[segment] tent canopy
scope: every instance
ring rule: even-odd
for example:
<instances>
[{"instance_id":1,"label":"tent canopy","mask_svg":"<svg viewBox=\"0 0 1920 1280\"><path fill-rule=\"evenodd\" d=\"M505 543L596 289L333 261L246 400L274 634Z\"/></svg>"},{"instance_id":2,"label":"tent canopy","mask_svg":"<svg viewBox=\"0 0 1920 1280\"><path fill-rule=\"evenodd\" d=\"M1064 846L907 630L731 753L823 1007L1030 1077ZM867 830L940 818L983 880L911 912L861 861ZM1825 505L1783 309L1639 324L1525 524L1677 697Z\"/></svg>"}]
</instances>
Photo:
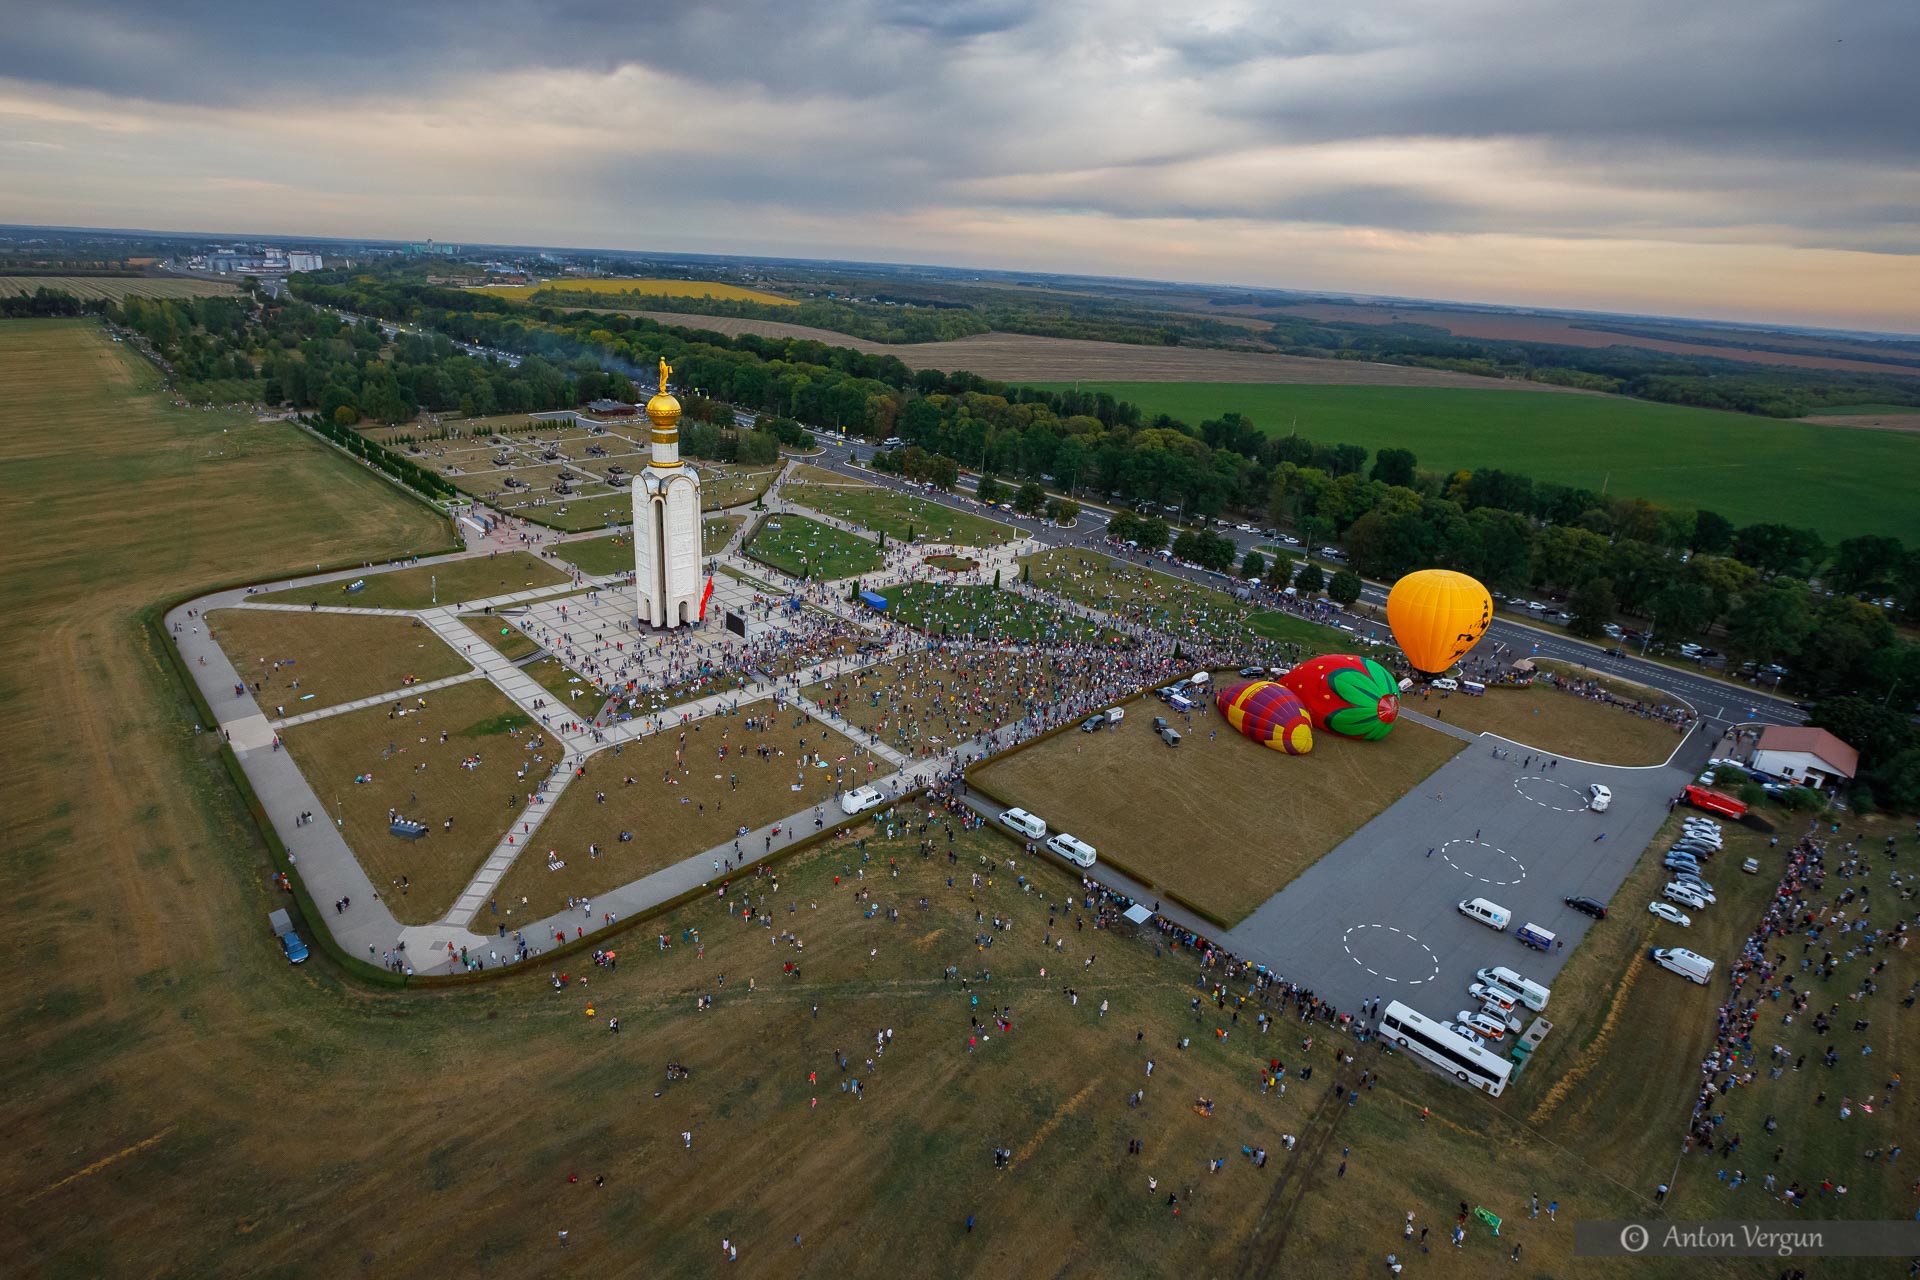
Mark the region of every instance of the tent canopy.
<instances>
[{"instance_id":1,"label":"tent canopy","mask_svg":"<svg viewBox=\"0 0 1920 1280\"><path fill-rule=\"evenodd\" d=\"M1152 916L1152 912L1143 906L1136 903L1128 908L1124 914L1126 919L1137 924L1142 924L1148 921Z\"/></svg>"}]
</instances>

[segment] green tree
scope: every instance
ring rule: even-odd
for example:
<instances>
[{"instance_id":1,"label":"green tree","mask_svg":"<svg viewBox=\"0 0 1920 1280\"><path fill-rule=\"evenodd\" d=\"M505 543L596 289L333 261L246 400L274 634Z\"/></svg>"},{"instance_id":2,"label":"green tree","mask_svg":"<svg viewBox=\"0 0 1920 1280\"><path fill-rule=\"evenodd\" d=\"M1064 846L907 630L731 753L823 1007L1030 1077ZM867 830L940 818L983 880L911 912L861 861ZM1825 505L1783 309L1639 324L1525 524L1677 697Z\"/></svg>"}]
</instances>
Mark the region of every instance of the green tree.
<instances>
[{"instance_id":1,"label":"green tree","mask_svg":"<svg viewBox=\"0 0 1920 1280\"><path fill-rule=\"evenodd\" d=\"M994 506L1006 500L1005 486L990 473L982 475L978 483L976 495L981 503Z\"/></svg>"},{"instance_id":2,"label":"green tree","mask_svg":"<svg viewBox=\"0 0 1920 1280\"><path fill-rule=\"evenodd\" d=\"M1372 479L1388 485L1411 487L1415 484L1416 458L1412 451L1400 448L1378 450L1370 474Z\"/></svg>"},{"instance_id":3,"label":"green tree","mask_svg":"<svg viewBox=\"0 0 1920 1280\"><path fill-rule=\"evenodd\" d=\"M1047 501L1047 495L1044 489L1039 483L1030 481L1021 486L1014 497L1013 504L1015 511L1028 516L1034 516L1042 511Z\"/></svg>"},{"instance_id":4,"label":"green tree","mask_svg":"<svg viewBox=\"0 0 1920 1280\"><path fill-rule=\"evenodd\" d=\"M1730 648L1736 657L1762 663L1778 662L1796 656L1812 626L1809 591L1805 583L1793 578L1778 577L1758 584L1746 593L1734 607L1728 623Z\"/></svg>"},{"instance_id":5,"label":"green tree","mask_svg":"<svg viewBox=\"0 0 1920 1280\"><path fill-rule=\"evenodd\" d=\"M1066 525L1077 519L1081 509L1080 503L1071 499L1055 497L1049 500L1046 508L1049 519L1057 524Z\"/></svg>"},{"instance_id":6,"label":"green tree","mask_svg":"<svg viewBox=\"0 0 1920 1280\"><path fill-rule=\"evenodd\" d=\"M1574 635L1590 639L1604 635L1606 626L1612 622L1617 608L1612 582L1604 578L1592 578L1575 588L1570 598L1571 619L1567 628Z\"/></svg>"},{"instance_id":7,"label":"green tree","mask_svg":"<svg viewBox=\"0 0 1920 1280\"><path fill-rule=\"evenodd\" d=\"M951 492L958 480L959 468L956 460L941 453L931 459L928 469L928 481L941 490Z\"/></svg>"},{"instance_id":8,"label":"green tree","mask_svg":"<svg viewBox=\"0 0 1920 1280\"><path fill-rule=\"evenodd\" d=\"M1267 568L1265 581L1268 587L1276 591L1282 591L1291 583L1294 569L1294 561L1290 555L1282 551L1275 551Z\"/></svg>"},{"instance_id":9,"label":"green tree","mask_svg":"<svg viewBox=\"0 0 1920 1280\"><path fill-rule=\"evenodd\" d=\"M1301 593L1309 595L1320 592L1326 586L1326 575L1320 565L1310 560L1302 565L1295 576L1293 584Z\"/></svg>"},{"instance_id":10,"label":"green tree","mask_svg":"<svg viewBox=\"0 0 1920 1280\"><path fill-rule=\"evenodd\" d=\"M1244 579L1257 581L1267 572L1267 561L1261 553L1255 550L1249 550L1245 555L1241 563L1241 575Z\"/></svg>"},{"instance_id":11,"label":"green tree","mask_svg":"<svg viewBox=\"0 0 1920 1280\"><path fill-rule=\"evenodd\" d=\"M1327 585L1327 595L1343 607L1349 607L1360 598L1363 583L1359 575L1348 569L1341 569L1332 576Z\"/></svg>"}]
</instances>

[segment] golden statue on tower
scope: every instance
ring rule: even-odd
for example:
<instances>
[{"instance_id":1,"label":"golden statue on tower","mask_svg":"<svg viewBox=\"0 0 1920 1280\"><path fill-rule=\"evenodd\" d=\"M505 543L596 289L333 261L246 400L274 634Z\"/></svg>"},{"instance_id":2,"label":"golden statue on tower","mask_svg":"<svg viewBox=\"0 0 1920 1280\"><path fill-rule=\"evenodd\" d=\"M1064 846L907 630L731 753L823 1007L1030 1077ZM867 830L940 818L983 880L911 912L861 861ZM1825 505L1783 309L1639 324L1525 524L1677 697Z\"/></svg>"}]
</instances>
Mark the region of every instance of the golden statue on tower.
<instances>
[{"instance_id":1,"label":"golden statue on tower","mask_svg":"<svg viewBox=\"0 0 1920 1280\"><path fill-rule=\"evenodd\" d=\"M667 391L668 381L672 371L672 366L662 357L659 361L659 379L658 392L664 395Z\"/></svg>"}]
</instances>

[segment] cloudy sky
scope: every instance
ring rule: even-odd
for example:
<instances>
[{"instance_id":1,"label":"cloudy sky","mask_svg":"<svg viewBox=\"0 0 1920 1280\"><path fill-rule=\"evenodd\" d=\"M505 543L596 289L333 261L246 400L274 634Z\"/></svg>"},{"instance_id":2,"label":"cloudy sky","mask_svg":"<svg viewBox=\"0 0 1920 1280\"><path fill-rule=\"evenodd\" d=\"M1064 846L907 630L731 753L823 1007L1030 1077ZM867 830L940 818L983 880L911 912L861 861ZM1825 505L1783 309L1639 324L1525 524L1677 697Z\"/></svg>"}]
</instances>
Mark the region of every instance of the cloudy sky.
<instances>
[{"instance_id":1,"label":"cloudy sky","mask_svg":"<svg viewBox=\"0 0 1920 1280\"><path fill-rule=\"evenodd\" d=\"M522 243L907 261L1912 330L1920 321L1920 0L1352 0L1345 4L1096 0L676 0L307 0L0 0L0 221Z\"/></svg>"}]
</instances>

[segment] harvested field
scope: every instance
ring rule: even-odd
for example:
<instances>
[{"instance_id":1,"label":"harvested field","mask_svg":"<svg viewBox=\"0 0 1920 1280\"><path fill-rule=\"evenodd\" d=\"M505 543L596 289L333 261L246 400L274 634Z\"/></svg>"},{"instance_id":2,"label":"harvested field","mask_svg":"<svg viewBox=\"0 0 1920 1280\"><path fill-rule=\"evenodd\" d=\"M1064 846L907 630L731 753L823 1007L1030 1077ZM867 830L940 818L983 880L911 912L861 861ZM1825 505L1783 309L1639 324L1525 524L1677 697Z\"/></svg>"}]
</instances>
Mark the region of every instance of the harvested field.
<instances>
[{"instance_id":1,"label":"harvested field","mask_svg":"<svg viewBox=\"0 0 1920 1280\"><path fill-rule=\"evenodd\" d=\"M302 714L379 694L400 692L409 678L422 683L466 672L472 665L415 619L330 613L305 613L237 608L207 614L208 625L237 672L254 687L258 703L267 708L286 706L286 714Z\"/></svg>"},{"instance_id":2,"label":"harvested field","mask_svg":"<svg viewBox=\"0 0 1920 1280\"><path fill-rule=\"evenodd\" d=\"M1821 425L1900 432L1920 432L1920 411L1903 411L1894 413L1850 414L1828 414L1808 416L1798 421Z\"/></svg>"},{"instance_id":3,"label":"harvested field","mask_svg":"<svg viewBox=\"0 0 1920 1280\"><path fill-rule=\"evenodd\" d=\"M596 895L733 840L737 828L761 826L832 797L837 787L851 787L865 780L867 756L845 738L800 712L776 712L770 702L758 702L729 715L699 719L682 731L663 732L629 744L621 755L594 755L556 803L498 889L499 902L536 919L565 908L567 898ZM549 850L565 868L549 870ZM632 841L619 840L622 831L635 833Z\"/></svg>"},{"instance_id":4,"label":"harvested field","mask_svg":"<svg viewBox=\"0 0 1920 1280\"><path fill-rule=\"evenodd\" d=\"M1402 722L1380 743L1363 743L1317 734L1310 754L1292 758L1235 733L1207 702L1188 715L1174 715L1150 698L1127 703L1127 720L1115 731L1086 734L1070 730L991 764L972 775L984 792L1040 815L1054 831L1067 831L1093 844L1102 859L1233 924L1243 918L1464 747L1464 742L1412 722ZM1170 749L1151 731L1151 719L1165 713L1184 740Z\"/></svg>"},{"instance_id":5,"label":"harvested field","mask_svg":"<svg viewBox=\"0 0 1920 1280\"><path fill-rule=\"evenodd\" d=\"M1519 380L1492 379L1445 371L1352 361L1322 360L1274 354L1182 347L1170 348L992 332L943 343L887 345L863 341L831 331L773 322L642 312L648 318L667 324L705 328L724 333L754 333L772 337L799 338L896 357L914 369L964 370L1005 382L1058 382L1084 379L1144 382L1226 381L1256 383L1475 388L1587 395L1591 393Z\"/></svg>"},{"instance_id":6,"label":"harvested field","mask_svg":"<svg viewBox=\"0 0 1920 1280\"><path fill-rule=\"evenodd\" d=\"M617 295L628 293L669 297L707 298L728 301L749 301L772 305L797 306L796 300L770 293L719 282L652 279L565 278L545 281L532 285L488 285L471 291L508 299L525 300L540 292Z\"/></svg>"},{"instance_id":7,"label":"harvested field","mask_svg":"<svg viewBox=\"0 0 1920 1280\"><path fill-rule=\"evenodd\" d=\"M117 300L128 297L183 298L237 295L237 287L228 283L191 277L61 277L0 276L0 297L32 294L41 288L66 293L81 299Z\"/></svg>"},{"instance_id":8,"label":"harvested field","mask_svg":"<svg viewBox=\"0 0 1920 1280\"><path fill-rule=\"evenodd\" d=\"M1310 303L1299 306L1232 310L1269 319L1295 318L1368 324L1417 324L1434 326L1460 337L1519 342L1548 343L1588 348L1627 346L1691 356L1769 365L1876 373L1920 373L1920 358L1910 367L1817 354L1798 354L1687 342L1677 329L1674 339L1652 338L1592 327L1609 321L1595 317L1448 310L1378 304ZM1788 334L1758 334L1736 330L1703 330L1720 341L1761 341L1773 346L1815 344L1828 348L1849 346L1845 340ZM1627 328L1647 329L1658 322L1613 321Z\"/></svg>"}]
</instances>

